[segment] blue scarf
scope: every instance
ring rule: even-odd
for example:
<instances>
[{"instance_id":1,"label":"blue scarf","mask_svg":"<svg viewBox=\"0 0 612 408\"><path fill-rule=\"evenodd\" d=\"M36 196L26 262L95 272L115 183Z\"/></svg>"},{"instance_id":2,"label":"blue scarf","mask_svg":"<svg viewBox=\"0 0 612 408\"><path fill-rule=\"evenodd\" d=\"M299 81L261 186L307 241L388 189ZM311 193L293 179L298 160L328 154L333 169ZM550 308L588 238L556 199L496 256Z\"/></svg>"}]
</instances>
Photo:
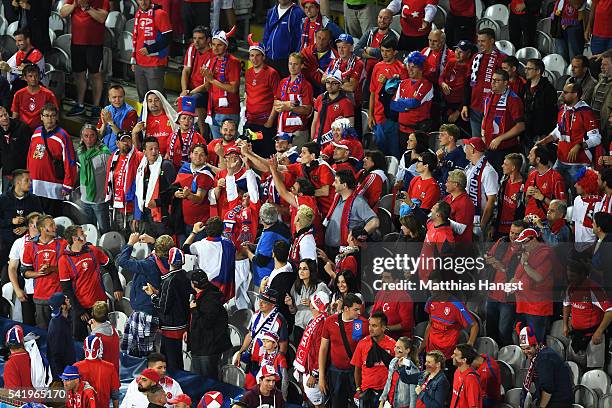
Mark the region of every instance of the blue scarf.
<instances>
[{"instance_id":1,"label":"blue scarf","mask_svg":"<svg viewBox=\"0 0 612 408\"><path fill-rule=\"evenodd\" d=\"M105 107L110 113L117 127L121 128L124 120L129 112L134 110L129 104L125 103L120 107L116 108L111 104ZM111 152L115 152L118 148L116 143L117 141L117 135L113 133L110 126L106 126L105 131L103 136L103 140L104 144L108 147Z\"/></svg>"}]
</instances>

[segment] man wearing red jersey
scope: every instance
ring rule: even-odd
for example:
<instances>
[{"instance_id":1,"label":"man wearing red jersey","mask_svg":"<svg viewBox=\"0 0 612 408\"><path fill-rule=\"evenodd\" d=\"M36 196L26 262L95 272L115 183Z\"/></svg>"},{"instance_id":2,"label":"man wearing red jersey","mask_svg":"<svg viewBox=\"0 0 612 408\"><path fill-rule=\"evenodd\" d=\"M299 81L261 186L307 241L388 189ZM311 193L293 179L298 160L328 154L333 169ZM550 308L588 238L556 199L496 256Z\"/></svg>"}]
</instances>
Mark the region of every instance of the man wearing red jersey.
<instances>
[{"instance_id":1,"label":"man wearing red jersey","mask_svg":"<svg viewBox=\"0 0 612 408\"><path fill-rule=\"evenodd\" d=\"M177 98L177 104L179 108L178 117L177 121L179 125L178 130L171 135L167 140L166 149L166 155L164 158L168 160L172 163L176 170L180 168L183 162L189 162L189 155L193 146L200 144L205 144L205 140L201 134L195 130L194 123L194 119L197 115L196 110L197 103L196 98L187 96Z\"/></svg>"},{"instance_id":2,"label":"man wearing red jersey","mask_svg":"<svg viewBox=\"0 0 612 408\"><path fill-rule=\"evenodd\" d=\"M293 53L289 56L288 65L290 76L281 80L277 92L274 103L274 112L279 115L278 120L278 133L290 133L294 135L293 144L299 148L309 140L308 118L312 112L313 108L313 87L302 72L304 65L304 59L301 53Z\"/></svg>"},{"instance_id":3,"label":"man wearing red jersey","mask_svg":"<svg viewBox=\"0 0 612 408\"><path fill-rule=\"evenodd\" d=\"M193 96L196 100L196 111L198 115L198 124L201 134L206 135L207 128L204 121L208 102L209 94L204 83L203 67L214 57L210 44L212 35L210 31L207 27L198 26L193 29L192 34L193 41L185 53L184 64L181 77L181 92L180 96Z\"/></svg>"},{"instance_id":4,"label":"man wearing red jersey","mask_svg":"<svg viewBox=\"0 0 612 408\"><path fill-rule=\"evenodd\" d=\"M424 283L432 279L438 280L442 277L438 275L453 271L441 270L434 270L434 266L431 264L431 260L441 256L448 256L455 241L454 234L450 220L451 206L445 201L440 201L433 206L429 214L429 220L427 223L427 230L420 256L424 261L419 268L419 277Z\"/></svg>"},{"instance_id":5,"label":"man wearing red jersey","mask_svg":"<svg viewBox=\"0 0 612 408\"><path fill-rule=\"evenodd\" d=\"M99 105L101 100L103 87L103 77L100 71L102 66L105 29L104 25L109 12L109 0L90 0L84 1L67 0L59 11L61 17L66 18L71 15L71 64L73 75L77 89L77 104L68 112L67 116L76 116L85 113L84 100L87 89L86 73L91 81L92 89L92 105L91 118L96 119L100 116L100 109Z\"/></svg>"},{"instance_id":6,"label":"man wearing red jersey","mask_svg":"<svg viewBox=\"0 0 612 408\"><path fill-rule=\"evenodd\" d=\"M522 314L522 319L533 329L538 342L543 342L545 338L548 319L553 313L553 304L552 300L553 290L553 275L555 267L558 267L554 253L551 247L538 241L538 232L532 228L527 228L520 233L514 242L521 245L519 262L514 277L510 282L518 284L521 289L515 292L516 300L516 314Z\"/></svg>"},{"instance_id":7,"label":"man wearing red jersey","mask_svg":"<svg viewBox=\"0 0 612 408\"><path fill-rule=\"evenodd\" d=\"M464 304L447 293L441 291L437 291L426 301L425 310L429 315L429 321L425 333L425 337L419 348L417 355L424 351L429 352L433 350L440 350L448 360L452 359L454 350L457 344L461 330L469 328L469 335L468 344L473 345L476 339L479 329L478 324L472 317Z\"/></svg>"},{"instance_id":8,"label":"man wearing red jersey","mask_svg":"<svg viewBox=\"0 0 612 408\"><path fill-rule=\"evenodd\" d=\"M525 211L525 205L524 194L525 186L521 171L523 163L522 156L517 153L511 153L505 157L502 167L503 176L502 178L499 192L497 196L497 206L498 210L495 222L495 234L493 239L496 240L509 234L512 223L516 220L523 219Z\"/></svg>"},{"instance_id":9,"label":"man wearing red jersey","mask_svg":"<svg viewBox=\"0 0 612 408\"><path fill-rule=\"evenodd\" d=\"M431 24L437 12L437 0L392 0L387 7L394 14L400 13L400 23L402 28L402 32L399 41L399 50L406 51L420 50L427 45L427 38L431 28Z\"/></svg>"},{"instance_id":10,"label":"man wearing red jersey","mask_svg":"<svg viewBox=\"0 0 612 408\"><path fill-rule=\"evenodd\" d=\"M73 334L76 340L83 340L87 335L87 324L91 316L91 309L96 302L106 300L106 294L100 278L102 274L101 267L108 271L113 281L115 299L120 300L123 296L121 286L116 269L104 252L92 245L88 245L82 227L75 225L67 227L64 235L69 246L62 251L58 262L59 278L64 294L70 299L73 310Z\"/></svg>"},{"instance_id":11,"label":"man wearing red jersey","mask_svg":"<svg viewBox=\"0 0 612 408\"><path fill-rule=\"evenodd\" d=\"M387 316L381 311L374 311L369 319L369 335L358 342L351 360L351 364L355 370L354 374L356 386L355 400L359 399L359 406L365 408L378 408L379 404L379 397L382 391L385 387L388 373L388 367L395 354L394 350L395 346L395 341L384 333L387 328ZM374 358L369 358L373 348L377 349L378 355Z\"/></svg>"},{"instance_id":12,"label":"man wearing red jersey","mask_svg":"<svg viewBox=\"0 0 612 408\"><path fill-rule=\"evenodd\" d=\"M220 167L224 158L224 151L231 147L235 147L238 135L238 123L232 119L223 119L221 123L221 133L222 137L218 139L214 139L207 145L208 155L208 163L213 166Z\"/></svg>"},{"instance_id":13,"label":"man wearing red jersey","mask_svg":"<svg viewBox=\"0 0 612 408\"><path fill-rule=\"evenodd\" d=\"M209 91L208 112L211 122L211 130L213 138L217 139L221 137L220 128L223 120L228 118L239 122L240 106L240 101L239 94L241 70L240 61L227 52L229 42L229 38L235 33L235 27L227 33L222 30L213 35L212 44L212 49L214 56L204 68L204 72L205 82Z\"/></svg>"},{"instance_id":14,"label":"man wearing red jersey","mask_svg":"<svg viewBox=\"0 0 612 408\"><path fill-rule=\"evenodd\" d=\"M302 29L301 40L299 49L300 51L314 45L317 31L323 28L329 29L332 35L332 40L337 40L343 31L326 15L322 15L321 11L320 0L302 0L301 3L303 9L306 15L302 20Z\"/></svg>"},{"instance_id":15,"label":"man wearing red jersey","mask_svg":"<svg viewBox=\"0 0 612 408\"><path fill-rule=\"evenodd\" d=\"M36 307L36 326L46 329L51 315L51 309L48 304L49 299L54 293L62 291L59 278L58 267L59 257L68 244L64 239L56 238L56 226L52 217L47 215L39 217L37 224L37 228L40 234L38 237L32 239L26 243L23 256L22 265L24 268L24 277L35 279L33 299Z\"/></svg>"},{"instance_id":16,"label":"man wearing red jersey","mask_svg":"<svg viewBox=\"0 0 612 408\"><path fill-rule=\"evenodd\" d=\"M572 338L575 352L586 351L587 345L592 342L591 347L602 344L606 337L605 333L612 319L612 304L603 288L589 277L589 266L579 262L570 260L567 269L569 285L563 304L563 331L565 336Z\"/></svg>"},{"instance_id":17,"label":"man wearing red jersey","mask_svg":"<svg viewBox=\"0 0 612 408\"><path fill-rule=\"evenodd\" d=\"M387 289L383 289L377 292L372 312L384 313L387 319L386 330L392 338L397 339L404 336L410 338L415 324L413 314L413 302L410 296L406 291ZM381 274L381 283L389 288L393 287L393 284L399 283L401 279L401 275L395 271L387 270ZM370 325L370 333L373 329Z\"/></svg>"},{"instance_id":18,"label":"man wearing red jersey","mask_svg":"<svg viewBox=\"0 0 612 408\"><path fill-rule=\"evenodd\" d=\"M524 93L524 89L526 81L523 77L519 75L518 71L520 64L517 58L513 56L507 56L504 60L501 65L502 69L508 73L509 77L508 87L517 95L522 98Z\"/></svg>"},{"instance_id":19,"label":"man wearing red jersey","mask_svg":"<svg viewBox=\"0 0 612 408\"><path fill-rule=\"evenodd\" d=\"M601 54L612 47L612 29L609 23L609 18L612 11L612 1L608 0L597 0L593 2L591 11L584 35L586 41L591 41L593 55Z\"/></svg>"},{"instance_id":20,"label":"man wearing red jersey","mask_svg":"<svg viewBox=\"0 0 612 408\"><path fill-rule=\"evenodd\" d=\"M489 28L485 28L478 31L477 42L479 52L473 58L471 62L470 80L466 82L466 87L464 95L464 104L461 112L461 116L464 121L469 121L471 126L471 135L477 135L481 134L481 124L483 119L484 101L492 91L493 73L500 68L505 55L495 47L495 32Z\"/></svg>"},{"instance_id":21,"label":"man wearing red jersey","mask_svg":"<svg viewBox=\"0 0 612 408\"><path fill-rule=\"evenodd\" d=\"M73 365L71 366L66 366L63 373L60 376L66 391L66 397L65 406L68 408L96 408L96 390L87 382L81 378L77 367Z\"/></svg>"},{"instance_id":22,"label":"man wearing red jersey","mask_svg":"<svg viewBox=\"0 0 612 408\"><path fill-rule=\"evenodd\" d=\"M263 45L258 42L253 42L250 33L249 38L249 60L252 66L246 70L245 76L246 112L246 121L245 128L255 132L262 132L263 136L263 140L252 141L253 150L257 154L264 157L269 157L273 152L273 146L272 141L276 133L275 122L276 116L273 110L275 96L280 82L280 77L277 71L273 68L265 64L265 50Z\"/></svg>"},{"instance_id":23,"label":"man wearing red jersey","mask_svg":"<svg viewBox=\"0 0 612 408\"><path fill-rule=\"evenodd\" d=\"M15 325L6 332L5 339L5 345L9 351L8 360L5 365L3 375L4 387L9 388L32 388L31 371L31 363L30 356L24 346L24 339L23 329L20 325Z\"/></svg>"},{"instance_id":24,"label":"man wearing red jersey","mask_svg":"<svg viewBox=\"0 0 612 408\"><path fill-rule=\"evenodd\" d=\"M326 92L318 96L314 102L314 112L311 129L311 136L313 141L320 141L321 144L328 142L332 139L331 130L331 124L338 118L342 117L346 118L350 121L351 127L354 122L355 107L350 98L341 90L343 81L342 74L338 69L327 73L324 79Z\"/></svg>"},{"instance_id":25,"label":"man wearing red jersey","mask_svg":"<svg viewBox=\"0 0 612 408\"><path fill-rule=\"evenodd\" d=\"M492 86L492 92L485 98L481 133L487 147L486 157L499 175L504 158L507 154L517 152L521 149L519 145L521 135L525 128L524 117L524 108L522 100L508 86L509 77L507 72L502 69L498 69L493 73Z\"/></svg>"},{"instance_id":26,"label":"man wearing red jersey","mask_svg":"<svg viewBox=\"0 0 612 408\"><path fill-rule=\"evenodd\" d=\"M177 184L182 188L174 193L174 197L181 200L182 212L182 219L185 224L185 230L184 234L188 235L192 230L196 222L204 222L210 217L210 205L208 197L208 192L213 188L214 182L214 175L211 169L206 165L207 155L207 150L205 145L201 144L197 144L191 147L190 158L190 162L184 162L178 172L174 184Z\"/></svg>"},{"instance_id":27,"label":"man wearing red jersey","mask_svg":"<svg viewBox=\"0 0 612 408\"><path fill-rule=\"evenodd\" d=\"M422 49L420 53L426 57L423 68L423 76L429 81L434 84L438 81L440 74L445 68L447 64L452 63L455 59L455 53L446 46L446 36L442 30L437 29L431 31L428 36L428 40L429 46Z\"/></svg>"},{"instance_id":28,"label":"man wearing red jersey","mask_svg":"<svg viewBox=\"0 0 612 408\"><path fill-rule=\"evenodd\" d=\"M25 66L31 64L37 65L42 74L45 68L45 61L42 52L32 46L29 29L18 29L13 35L18 51L6 62L0 62L0 69L4 72L8 72L8 79L11 86L11 91L13 95L28 84L20 78L20 74Z\"/></svg>"},{"instance_id":29,"label":"man wearing red jersey","mask_svg":"<svg viewBox=\"0 0 612 408\"><path fill-rule=\"evenodd\" d=\"M132 225L134 208L135 182L136 173L143 154L135 149L132 144L132 136L126 132L121 132L118 136L117 149L108 160L106 175L106 199L110 204L113 221L118 228L123 231L130 231L134 225Z\"/></svg>"},{"instance_id":30,"label":"man wearing red jersey","mask_svg":"<svg viewBox=\"0 0 612 408\"><path fill-rule=\"evenodd\" d=\"M471 344L458 344L455 348L453 354L453 363L456 368L454 375L451 404L450 407L463 408L482 408L482 400L480 384L480 378L476 371L472 366L472 364L478 355Z\"/></svg>"},{"instance_id":31,"label":"man wearing red jersey","mask_svg":"<svg viewBox=\"0 0 612 408\"><path fill-rule=\"evenodd\" d=\"M399 144L398 149L406 145L409 134L417 130L427 131L431 126L430 113L434 92L432 83L423 78L423 70L425 58L421 53L413 50L404 61L409 74L409 78L404 80L400 83L396 93L390 104L390 108L394 111L399 113L398 121L399 123ZM434 140L432 139L429 144L433 144Z\"/></svg>"},{"instance_id":32,"label":"man wearing red jersey","mask_svg":"<svg viewBox=\"0 0 612 408\"><path fill-rule=\"evenodd\" d=\"M557 160L553 167L563 176L566 186L572 186L577 173L582 167L591 165L593 156L590 150L601 143L601 135L599 129L599 122L596 118L592 109L582 99L582 86L576 83L567 83L563 89L563 98L564 104L558 114L557 125L550 135L536 143L545 144L551 141L558 141Z\"/></svg>"},{"instance_id":33,"label":"man wearing red jersey","mask_svg":"<svg viewBox=\"0 0 612 408\"><path fill-rule=\"evenodd\" d=\"M70 193L76 183L77 175L76 156L70 135L58 125L59 111L55 104L47 103L41 111L41 118L44 126L37 128L31 138L27 159L27 165L32 181L32 188L31 192L39 197L44 211L55 216L62 216L61 203Z\"/></svg>"},{"instance_id":34,"label":"man wearing red jersey","mask_svg":"<svg viewBox=\"0 0 612 408\"><path fill-rule=\"evenodd\" d=\"M559 173L550 167L551 154L546 147L536 145L530 151L528 158L529 164L534 168L529 174L525 183L526 206L525 211L526 216L533 214L543 220L546 216L548 206L553 199L566 200L566 192L563 179Z\"/></svg>"},{"instance_id":35,"label":"man wearing red jersey","mask_svg":"<svg viewBox=\"0 0 612 408\"><path fill-rule=\"evenodd\" d=\"M353 157L351 145L346 138L337 142L331 142L334 148L332 157L333 163L331 166L333 171L337 172L341 170L349 170L353 175L356 180L358 177L358 172L351 158Z\"/></svg>"},{"instance_id":36,"label":"man wearing red jersey","mask_svg":"<svg viewBox=\"0 0 612 408\"><path fill-rule=\"evenodd\" d=\"M135 76L136 86L140 101L144 100L146 93L150 90L164 91L164 77L169 55L169 47L172 37L172 27L168 14L158 6L152 3L152 0L140 0L138 9L135 15L135 22L133 32L133 50L131 62Z\"/></svg>"},{"instance_id":37,"label":"man wearing red jersey","mask_svg":"<svg viewBox=\"0 0 612 408\"><path fill-rule=\"evenodd\" d=\"M42 124L41 113L43 106L50 102L60 109L55 95L51 91L40 84L40 71L37 65L30 64L24 67L22 74L25 79L27 86L16 92L13 98L11 108L13 120L18 118L29 126L32 131L33 131Z\"/></svg>"},{"instance_id":38,"label":"man wearing red jersey","mask_svg":"<svg viewBox=\"0 0 612 408\"><path fill-rule=\"evenodd\" d=\"M470 128L460 115L466 90L465 84L469 81L470 62L475 48L471 42L466 40L462 40L454 47L454 59L450 60L441 71L438 81L442 94L448 108L442 114L442 118L447 122L455 123L461 126L465 131L470 132Z\"/></svg>"},{"instance_id":39,"label":"man wearing red jersey","mask_svg":"<svg viewBox=\"0 0 612 408\"><path fill-rule=\"evenodd\" d=\"M407 191L406 203L411 206L413 198L420 202L419 207L427 212L432 209L433 205L439 201L440 197L440 190L436 180L433 176L433 172L437 167L438 162L436 155L426 150L421 156L416 163L416 170L420 175L415 177L411 181Z\"/></svg>"},{"instance_id":40,"label":"man wearing red jersey","mask_svg":"<svg viewBox=\"0 0 612 408\"><path fill-rule=\"evenodd\" d=\"M74 366L77 367L82 380L90 384L96 391L95 395L96 405L102 407L106 407L110 405L111 399L114 408L119 406L119 390L120 384L119 379L119 375L112 363L103 360L104 347L101 338L93 334L84 339L83 347L85 355L85 359L75 363Z\"/></svg>"},{"instance_id":41,"label":"man wearing red jersey","mask_svg":"<svg viewBox=\"0 0 612 408\"><path fill-rule=\"evenodd\" d=\"M373 67L369 88L370 92L368 119L368 126L375 132L376 138L376 143L386 155L392 155L398 158L404 146L400 146L397 139L398 127L397 116L392 113L388 108L390 96L386 90L386 84L388 80L397 78L401 80L408 78L408 72L405 65L400 61L396 59L397 53L397 40L395 37L388 35L380 42L380 49L382 60ZM384 95L384 101L380 99ZM385 94L382 93L384 88Z\"/></svg>"},{"instance_id":42,"label":"man wearing red jersey","mask_svg":"<svg viewBox=\"0 0 612 408\"><path fill-rule=\"evenodd\" d=\"M348 34L341 34L336 41L339 57L333 60L329 66L327 72L333 72L337 70L341 71L342 85L341 89L353 100L355 108L354 114L355 118L356 128L361 130L362 83L361 83L364 67L364 62L359 58L353 53L354 38Z\"/></svg>"},{"instance_id":43,"label":"man wearing red jersey","mask_svg":"<svg viewBox=\"0 0 612 408\"><path fill-rule=\"evenodd\" d=\"M311 84L315 95L321 94L324 90L322 83L323 74L334 59L338 58L338 54L336 50L331 47L332 43L332 31L328 28L321 28L316 33L316 39L315 43L304 49L299 53L303 56L303 61L304 65L303 69L304 75Z\"/></svg>"},{"instance_id":44,"label":"man wearing red jersey","mask_svg":"<svg viewBox=\"0 0 612 408\"><path fill-rule=\"evenodd\" d=\"M450 220L451 225L454 234L455 242L473 242L473 237L474 205L468 196L466 192L467 179L464 171L457 169L449 172L446 184L446 190L448 194L444 197L444 201L448 203L451 207Z\"/></svg>"},{"instance_id":45,"label":"man wearing red jersey","mask_svg":"<svg viewBox=\"0 0 612 408\"><path fill-rule=\"evenodd\" d=\"M355 379L351 365L351 355L353 355L360 340L369 335L369 326L365 319L360 316L362 302L360 298L353 294L347 294L344 298L342 312L328 317L324 323L319 352L319 388L322 393L330 395L332 408L346 408L356 392ZM342 340L346 337L346 341Z\"/></svg>"},{"instance_id":46,"label":"man wearing red jersey","mask_svg":"<svg viewBox=\"0 0 612 408\"><path fill-rule=\"evenodd\" d=\"M480 387L482 398L482 403L485 408L491 407L503 400L500 394L501 386L501 374L499 365L495 359L486 354L479 354L474 359L471 365L480 379Z\"/></svg>"},{"instance_id":47,"label":"man wearing red jersey","mask_svg":"<svg viewBox=\"0 0 612 408\"><path fill-rule=\"evenodd\" d=\"M147 137L151 136L158 139L160 148L160 155L165 155L167 151L167 139L179 128L177 123L178 115L175 110L169 103L165 97L158 90L152 90L145 93L146 109L143 105L141 116L141 121L134 126L131 133L133 144L139 150L143 148L142 141Z\"/></svg>"}]
</instances>

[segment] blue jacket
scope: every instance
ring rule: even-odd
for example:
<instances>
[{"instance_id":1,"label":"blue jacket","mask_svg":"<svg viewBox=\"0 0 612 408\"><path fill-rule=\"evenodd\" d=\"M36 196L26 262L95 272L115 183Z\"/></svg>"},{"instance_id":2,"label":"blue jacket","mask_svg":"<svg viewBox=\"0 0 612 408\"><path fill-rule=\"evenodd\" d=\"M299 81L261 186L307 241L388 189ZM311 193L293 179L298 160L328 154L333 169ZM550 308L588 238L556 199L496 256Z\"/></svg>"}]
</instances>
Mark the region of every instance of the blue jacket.
<instances>
[{"instance_id":1,"label":"blue jacket","mask_svg":"<svg viewBox=\"0 0 612 408\"><path fill-rule=\"evenodd\" d=\"M255 253L252 261L254 274L253 278L253 282L256 287L260 285L263 278L270 275L274 267L274 261L272 257L272 252L274 244L277 240L282 240L288 243L290 242L291 233L288 227L284 223L278 222L263 231L257 245Z\"/></svg>"},{"instance_id":2,"label":"blue jacket","mask_svg":"<svg viewBox=\"0 0 612 408\"><path fill-rule=\"evenodd\" d=\"M266 49L266 55L270 60L287 59L291 53L299 51L302 31L302 20L305 16L303 10L298 6L294 4L285 13L281 22L276 24L279 19L278 9L276 5L268 10L264 30L263 40L262 41Z\"/></svg>"},{"instance_id":3,"label":"blue jacket","mask_svg":"<svg viewBox=\"0 0 612 408\"><path fill-rule=\"evenodd\" d=\"M444 407L449 396L450 389L450 385L443 371L440 371L434 378L429 381L424 391L418 395L417 399L422 401L426 408L442 408ZM398 369L401 381L410 384L423 384L428 374L427 372L412 374L408 374L407 367L403 366Z\"/></svg>"},{"instance_id":4,"label":"blue jacket","mask_svg":"<svg viewBox=\"0 0 612 408\"><path fill-rule=\"evenodd\" d=\"M330 30L332 35L332 41L334 44L340 35L345 32L327 16L322 16L322 26ZM303 28L307 17L303 17L301 21L301 33L303 33Z\"/></svg>"},{"instance_id":5,"label":"blue jacket","mask_svg":"<svg viewBox=\"0 0 612 408\"><path fill-rule=\"evenodd\" d=\"M130 303L134 311L138 311L154 315L154 308L150 296L143 291L142 287L149 283L157 289L161 289L161 272L153 256L149 256L143 260L131 259L131 254L133 250L133 245L126 245L119 254L116 261L118 266L133 273L133 284L130 299ZM168 267L167 258L160 258L165 267Z\"/></svg>"}]
</instances>

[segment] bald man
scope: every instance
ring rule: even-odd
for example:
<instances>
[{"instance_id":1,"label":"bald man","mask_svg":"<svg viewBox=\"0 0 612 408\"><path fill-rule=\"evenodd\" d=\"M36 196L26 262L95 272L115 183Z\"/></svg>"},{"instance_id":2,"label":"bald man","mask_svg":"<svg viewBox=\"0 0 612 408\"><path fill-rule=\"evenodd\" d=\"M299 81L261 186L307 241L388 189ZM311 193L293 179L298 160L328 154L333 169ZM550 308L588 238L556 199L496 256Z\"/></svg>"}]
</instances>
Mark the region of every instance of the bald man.
<instances>
[{"instance_id":1,"label":"bald man","mask_svg":"<svg viewBox=\"0 0 612 408\"><path fill-rule=\"evenodd\" d=\"M440 74L448 63L455 61L455 55L453 51L446 46L446 36L442 30L436 29L430 32L428 36L428 47L424 48L421 52L426 57L423 74L425 78L434 84L437 84Z\"/></svg>"}]
</instances>

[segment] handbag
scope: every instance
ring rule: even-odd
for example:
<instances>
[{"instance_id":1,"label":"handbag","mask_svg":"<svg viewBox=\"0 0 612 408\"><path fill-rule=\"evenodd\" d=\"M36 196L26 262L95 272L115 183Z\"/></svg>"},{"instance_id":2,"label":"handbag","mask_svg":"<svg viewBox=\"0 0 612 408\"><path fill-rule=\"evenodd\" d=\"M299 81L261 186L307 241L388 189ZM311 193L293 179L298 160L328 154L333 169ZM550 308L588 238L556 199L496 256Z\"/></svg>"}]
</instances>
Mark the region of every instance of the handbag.
<instances>
[{"instance_id":1,"label":"handbag","mask_svg":"<svg viewBox=\"0 0 612 408\"><path fill-rule=\"evenodd\" d=\"M51 158L55 176L59 179L63 180L65 175L65 171L64 164L63 160L59 159L55 159L52 155L47 143L47 138L41 135L42 138L44 142L46 150L48 153L50 158Z\"/></svg>"}]
</instances>

